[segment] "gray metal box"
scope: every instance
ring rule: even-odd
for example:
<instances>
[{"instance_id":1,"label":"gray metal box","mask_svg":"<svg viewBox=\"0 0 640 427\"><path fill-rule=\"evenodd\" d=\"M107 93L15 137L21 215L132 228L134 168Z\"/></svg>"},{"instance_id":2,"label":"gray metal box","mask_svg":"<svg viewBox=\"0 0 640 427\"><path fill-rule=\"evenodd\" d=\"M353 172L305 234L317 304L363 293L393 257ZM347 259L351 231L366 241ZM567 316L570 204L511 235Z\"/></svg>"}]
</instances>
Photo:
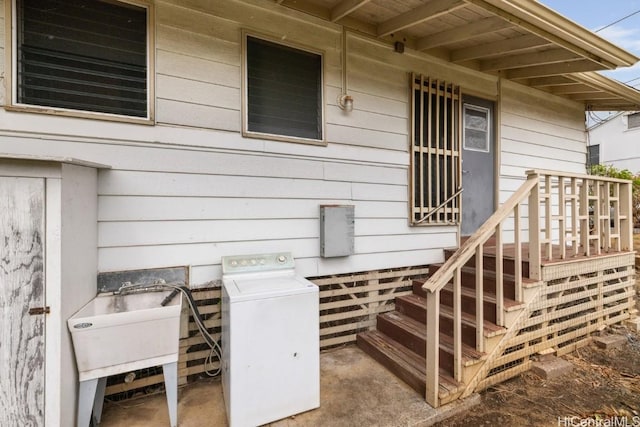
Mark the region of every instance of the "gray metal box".
<instances>
[{"instance_id":1,"label":"gray metal box","mask_svg":"<svg viewBox=\"0 0 640 427\"><path fill-rule=\"evenodd\" d=\"M320 205L320 252L322 257L336 257L352 255L354 252L354 205Z\"/></svg>"}]
</instances>

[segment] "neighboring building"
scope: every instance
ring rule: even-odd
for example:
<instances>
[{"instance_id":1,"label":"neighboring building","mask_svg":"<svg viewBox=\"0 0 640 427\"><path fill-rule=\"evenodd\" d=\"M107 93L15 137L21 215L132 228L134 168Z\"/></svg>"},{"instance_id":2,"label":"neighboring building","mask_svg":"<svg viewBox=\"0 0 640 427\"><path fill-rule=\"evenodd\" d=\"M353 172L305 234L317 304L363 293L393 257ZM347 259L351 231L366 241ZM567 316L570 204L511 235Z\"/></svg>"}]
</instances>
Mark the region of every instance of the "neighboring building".
<instances>
[{"instance_id":1,"label":"neighboring building","mask_svg":"<svg viewBox=\"0 0 640 427\"><path fill-rule=\"evenodd\" d=\"M596 164L611 165L619 169L627 169L635 174L640 173L640 112L619 112L592 126L588 130L588 145L590 164Z\"/></svg>"},{"instance_id":2,"label":"neighboring building","mask_svg":"<svg viewBox=\"0 0 640 427\"><path fill-rule=\"evenodd\" d=\"M369 271L374 278L382 270L423 266L444 261L444 249L458 245L460 235L470 235L525 182L527 169L545 169L583 175L587 151L585 110L640 110L640 92L593 72L631 66L639 59L532 0L445 0L389 2L381 0L232 0L104 1L5 0L1 21L4 26L0 122L0 176L40 176L48 184L32 191L39 203L23 205L51 215L62 212L46 231L49 240L36 258L45 261L31 278L58 274L58 279L30 292L41 295L46 291L50 316L33 342L47 336L46 353L29 362L33 377L16 378L12 386L0 380L0 397L28 387L29 395L16 395L25 413L50 425L73 426L76 378L65 320L96 294L95 273L189 265L189 284L202 287L220 280L222 255L292 251L298 272L308 278ZM353 255L337 257L320 256L319 205L355 205ZM14 301L18 317L0 324L0 338L21 328L34 331ZM7 184L7 200L26 195ZM78 219L96 217L95 228ZM4 215L14 211L6 202Z\"/></svg>"}]
</instances>

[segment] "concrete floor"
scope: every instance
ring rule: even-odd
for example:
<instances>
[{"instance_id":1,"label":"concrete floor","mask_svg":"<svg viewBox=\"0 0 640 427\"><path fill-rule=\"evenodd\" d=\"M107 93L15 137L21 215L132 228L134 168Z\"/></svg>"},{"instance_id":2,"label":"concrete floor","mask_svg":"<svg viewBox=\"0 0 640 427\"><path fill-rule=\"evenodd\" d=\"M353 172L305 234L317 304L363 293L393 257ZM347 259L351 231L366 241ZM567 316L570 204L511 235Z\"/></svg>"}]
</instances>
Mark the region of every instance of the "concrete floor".
<instances>
[{"instance_id":1,"label":"concrete floor","mask_svg":"<svg viewBox=\"0 0 640 427\"><path fill-rule=\"evenodd\" d=\"M421 396L355 346L351 345L321 353L321 408L271 423L272 427L329 426L333 427L362 426L427 426L472 407L480 401L479 395L473 395L465 400L436 410L427 404ZM195 382L179 390L178 401L178 419L180 427L227 426L221 383L217 378ZM117 403L106 402L100 427L125 426L129 427L169 425L168 414L164 393Z\"/></svg>"}]
</instances>

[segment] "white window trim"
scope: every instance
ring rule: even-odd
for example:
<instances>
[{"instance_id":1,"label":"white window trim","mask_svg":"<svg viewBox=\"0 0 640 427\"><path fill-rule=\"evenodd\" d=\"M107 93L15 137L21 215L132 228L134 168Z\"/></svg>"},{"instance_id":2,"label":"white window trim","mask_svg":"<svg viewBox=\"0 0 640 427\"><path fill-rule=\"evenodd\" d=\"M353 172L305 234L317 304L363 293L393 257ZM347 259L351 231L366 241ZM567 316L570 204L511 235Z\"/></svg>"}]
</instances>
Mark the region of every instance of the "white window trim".
<instances>
[{"instance_id":1,"label":"white window trim","mask_svg":"<svg viewBox=\"0 0 640 427\"><path fill-rule=\"evenodd\" d=\"M11 25L5 25L6 50L5 48L5 76L6 82L5 109L10 111L34 113L123 122L153 125L155 121L155 9L151 0L115 0L119 3L129 4L147 9L147 117L137 117L107 113L78 110L56 107L22 104L17 102L17 63L17 38L16 34L17 28L16 0L5 0L5 17L10 17Z\"/></svg>"},{"instance_id":2,"label":"white window trim","mask_svg":"<svg viewBox=\"0 0 640 427\"><path fill-rule=\"evenodd\" d=\"M325 52L302 44L284 41L280 38L249 30L243 29L241 33L242 43L241 51L242 65L242 106L241 110L242 118L242 135L245 137L306 144L325 146L327 145L326 130L325 83ZM247 49L247 36L255 38L315 54L319 55L321 59L321 88L320 93L322 129L322 139L314 139L275 134L252 131L248 130L248 92Z\"/></svg>"},{"instance_id":3,"label":"white window trim","mask_svg":"<svg viewBox=\"0 0 640 427\"><path fill-rule=\"evenodd\" d=\"M463 130L462 135L463 147L465 150L488 153L490 152L491 130L492 126L491 121L491 110L488 108L468 103L464 103L463 106L462 128ZM481 112L486 113L487 118L486 149L482 149L474 147L468 147L466 143L466 136L465 115L465 110L469 109Z\"/></svg>"}]
</instances>

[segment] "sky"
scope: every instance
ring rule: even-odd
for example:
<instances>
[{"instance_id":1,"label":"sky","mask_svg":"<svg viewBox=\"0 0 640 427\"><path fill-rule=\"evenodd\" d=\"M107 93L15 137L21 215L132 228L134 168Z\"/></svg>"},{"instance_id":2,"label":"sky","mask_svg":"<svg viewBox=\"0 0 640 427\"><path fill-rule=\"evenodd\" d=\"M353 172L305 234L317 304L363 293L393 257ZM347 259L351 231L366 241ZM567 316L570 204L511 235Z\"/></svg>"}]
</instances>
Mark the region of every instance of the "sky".
<instances>
[{"instance_id":1,"label":"sky","mask_svg":"<svg viewBox=\"0 0 640 427\"><path fill-rule=\"evenodd\" d=\"M639 12L616 24L597 32L597 34L630 52L640 57L640 0L539 0L540 2L593 32L635 12ZM634 66L613 71L605 71L603 74L640 89L640 63Z\"/></svg>"}]
</instances>

